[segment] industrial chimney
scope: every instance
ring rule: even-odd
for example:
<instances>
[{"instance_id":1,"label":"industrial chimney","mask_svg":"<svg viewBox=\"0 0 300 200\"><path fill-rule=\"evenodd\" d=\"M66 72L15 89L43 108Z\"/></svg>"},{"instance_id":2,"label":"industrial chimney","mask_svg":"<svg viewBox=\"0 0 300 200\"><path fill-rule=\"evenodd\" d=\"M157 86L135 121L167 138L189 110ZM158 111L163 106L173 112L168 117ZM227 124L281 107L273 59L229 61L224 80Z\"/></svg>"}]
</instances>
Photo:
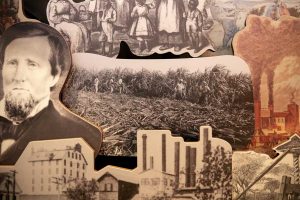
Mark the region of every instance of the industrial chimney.
<instances>
[{"instance_id":1,"label":"industrial chimney","mask_svg":"<svg viewBox=\"0 0 300 200\"><path fill-rule=\"evenodd\" d=\"M166 135L164 134L162 134L162 172L166 172Z\"/></svg>"},{"instance_id":2,"label":"industrial chimney","mask_svg":"<svg viewBox=\"0 0 300 200\"><path fill-rule=\"evenodd\" d=\"M150 156L150 169L154 169L154 160L153 156Z\"/></svg>"},{"instance_id":3,"label":"industrial chimney","mask_svg":"<svg viewBox=\"0 0 300 200\"><path fill-rule=\"evenodd\" d=\"M195 187L196 185L196 172L195 174L196 166L196 155L197 149L195 148L191 148L190 153L190 187Z\"/></svg>"},{"instance_id":4,"label":"industrial chimney","mask_svg":"<svg viewBox=\"0 0 300 200\"><path fill-rule=\"evenodd\" d=\"M185 172L186 178L185 187L190 187L190 152L191 148L190 146L186 146L186 168Z\"/></svg>"},{"instance_id":5,"label":"industrial chimney","mask_svg":"<svg viewBox=\"0 0 300 200\"><path fill-rule=\"evenodd\" d=\"M142 136L142 141L143 141L142 145L144 146L142 146L143 152L143 171L147 170L147 136L148 135L144 134Z\"/></svg>"},{"instance_id":6,"label":"industrial chimney","mask_svg":"<svg viewBox=\"0 0 300 200\"><path fill-rule=\"evenodd\" d=\"M175 179L175 189L177 189L179 185L179 181L180 165L180 142L175 142L175 165L174 169Z\"/></svg>"},{"instance_id":7,"label":"industrial chimney","mask_svg":"<svg viewBox=\"0 0 300 200\"><path fill-rule=\"evenodd\" d=\"M203 132L201 136L202 136L203 144L203 155L205 155L206 154L208 149L207 150L208 146L208 141L209 129L208 128L205 128L204 127Z\"/></svg>"}]
</instances>

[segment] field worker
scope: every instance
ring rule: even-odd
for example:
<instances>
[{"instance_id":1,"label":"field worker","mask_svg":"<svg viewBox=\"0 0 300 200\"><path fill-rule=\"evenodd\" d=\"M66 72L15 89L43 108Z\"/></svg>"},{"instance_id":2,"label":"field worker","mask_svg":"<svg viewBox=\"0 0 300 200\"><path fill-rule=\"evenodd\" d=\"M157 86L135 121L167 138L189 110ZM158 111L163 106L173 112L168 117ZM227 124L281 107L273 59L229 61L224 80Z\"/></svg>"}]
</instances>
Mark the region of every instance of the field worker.
<instances>
[{"instance_id":1,"label":"field worker","mask_svg":"<svg viewBox=\"0 0 300 200\"><path fill-rule=\"evenodd\" d=\"M181 99L185 98L186 94L186 86L183 80L184 79L180 79L175 88L175 94L176 98L181 98Z\"/></svg>"},{"instance_id":2,"label":"field worker","mask_svg":"<svg viewBox=\"0 0 300 200\"><path fill-rule=\"evenodd\" d=\"M114 77L112 77L109 82L110 92L111 93L115 92L114 91L114 83L115 85L114 81Z\"/></svg>"},{"instance_id":3,"label":"field worker","mask_svg":"<svg viewBox=\"0 0 300 200\"><path fill-rule=\"evenodd\" d=\"M98 92L99 80L97 77L94 79L94 81L95 93L97 93Z\"/></svg>"},{"instance_id":4,"label":"field worker","mask_svg":"<svg viewBox=\"0 0 300 200\"><path fill-rule=\"evenodd\" d=\"M211 90L208 85L206 81L203 81L203 85L201 87L202 96L204 96L204 100L205 104L208 104L209 97L209 93Z\"/></svg>"},{"instance_id":5,"label":"field worker","mask_svg":"<svg viewBox=\"0 0 300 200\"><path fill-rule=\"evenodd\" d=\"M121 94L123 91L123 82L122 78L119 78L118 83L119 93Z\"/></svg>"}]
</instances>

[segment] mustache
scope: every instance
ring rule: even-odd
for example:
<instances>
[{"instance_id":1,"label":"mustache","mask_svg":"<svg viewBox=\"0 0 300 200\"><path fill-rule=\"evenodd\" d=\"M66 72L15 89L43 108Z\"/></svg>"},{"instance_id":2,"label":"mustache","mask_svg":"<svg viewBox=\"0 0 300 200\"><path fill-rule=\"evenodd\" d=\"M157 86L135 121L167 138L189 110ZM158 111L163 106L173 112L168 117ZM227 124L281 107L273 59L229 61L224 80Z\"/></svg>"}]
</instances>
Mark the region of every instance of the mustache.
<instances>
[{"instance_id":1,"label":"mustache","mask_svg":"<svg viewBox=\"0 0 300 200\"><path fill-rule=\"evenodd\" d=\"M37 101L34 98L32 94L28 92L20 94L19 92L14 92L16 91L12 90L5 95L5 112L8 118L16 122L21 122L25 120L32 111L35 106L37 105Z\"/></svg>"}]
</instances>

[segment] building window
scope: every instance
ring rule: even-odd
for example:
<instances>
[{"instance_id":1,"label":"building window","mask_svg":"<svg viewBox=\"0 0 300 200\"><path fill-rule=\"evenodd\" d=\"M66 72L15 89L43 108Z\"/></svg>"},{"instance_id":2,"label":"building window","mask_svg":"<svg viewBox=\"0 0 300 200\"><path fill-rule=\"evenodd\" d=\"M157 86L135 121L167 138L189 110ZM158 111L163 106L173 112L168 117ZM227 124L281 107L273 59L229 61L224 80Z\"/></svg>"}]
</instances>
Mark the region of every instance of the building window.
<instances>
[{"instance_id":1,"label":"building window","mask_svg":"<svg viewBox=\"0 0 300 200\"><path fill-rule=\"evenodd\" d=\"M32 187L32 191L33 193L35 189L33 185Z\"/></svg>"},{"instance_id":2,"label":"building window","mask_svg":"<svg viewBox=\"0 0 300 200\"><path fill-rule=\"evenodd\" d=\"M43 184L43 178L41 178L41 184Z\"/></svg>"},{"instance_id":3,"label":"building window","mask_svg":"<svg viewBox=\"0 0 300 200\"><path fill-rule=\"evenodd\" d=\"M41 170L41 175L43 175L43 171L44 172L42 168Z\"/></svg>"},{"instance_id":4,"label":"building window","mask_svg":"<svg viewBox=\"0 0 300 200\"><path fill-rule=\"evenodd\" d=\"M77 168L79 168L80 164L78 162L77 164Z\"/></svg>"},{"instance_id":5,"label":"building window","mask_svg":"<svg viewBox=\"0 0 300 200\"><path fill-rule=\"evenodd\" d=\"M34 169L32 169L32 175L36 174L35 173Z\"/></svg>"},{"instance_id":6,"label":"building window","mask_svg":"<svg viewBox=\"0 0 300 200\"><path fill-rule=\"evenodd\" d=\"M56 174L59 174L59 168L56 168Z\"/></svg>"},{"instance_id":7,"label":"building window","mask_svg":"<svg viewBox=\"0 0 300 200\"><path fill-rule=\"evenodd\" d=\"M56 185L56 191L60 190L59 189L59 185L57 183Z\"/></svg>"},{"instance_id":8,"label":"building window","mask_svg":"<svg viewBox=\"0 0 300 200\"><path fill-rule=\"evenodd\" d=\"M144 185L150 185L150 180L147 178L145 178L141 180L141 184Z\"/></svg>"},{"instance_id":9,"label":"building window","mask_svg":"<svg viewBox=\"0 0 300 200\"><path fill-rule=\"evenodd\" d=\"M43 186L41 186L41 191L43 191Z\"/></svg>"},{"instance_id":10,"label":"building window","mask_svg":"<svg viewBox=\"0 0 300 200\"><path fill-rule=\"evenodd\" d=\"M59 160L56 160L56 165L59 165Z\"/></svg>"},{"instance_id":11,"label":"building window","mask_svg":"<svg viewBox=\"0 0 300 200\"><path fill-rule=\"evenodd\" d=\"M70 161L70 167L72 167L72 161Z\"/></svg>"},{"instance_id":12,"label":"building window","mask_svg":"<svg viewBox=\"0 0 300 200\"><path fill-rule=\"evenodd\" d=\"M72 176L72 170L70 170L70 176Z\"/></svg>"},{"instance_id":13,"label":"building window","mask_svg":"<svg viewBox=\"0 0 300 200\"><path fill-rule=\"evenodd\" d=\"M66 166L66 160L64 160L64 166Z\"/></svg>"},{"instance_id":14,"label":"building window","mask_svg":"<svg viewBox=\"0 0 300 200\"><path fill-rule=\"evenodd\" d=\"M79 178L79 171L77 171L77 178Z\"/></svg>"},{"instance_id":15,"label":"building window","mask_svg":"<svg viewBox=\"0 0 300 200\"><path fill-rule=\"evenodd\" d=\"M152 178L151 180L152 182L153 187L154 186L159 185L160 179L158 178Z\"/></svg>"},{"instance_id":16,"label":"building window","mask_svg":"<svg viewBox=\"0 0 300 200\"><path fill-rule=\"evenodd\" d=\"M83 171L85 168L85 164L83 162Z\"/></svg>"},{"instance_id":17,"label":"building window","mask_svg":"<svg viewBox=\"0 0 300 200\"><path fill-rule=\"evenodd\" d=\"M64 175L66 175L66 168L64 168Z\"/></svg>"},{"instance_id":18,"label":"building window","mask_svg":"<svg viewBox=\"0 0 300 200\"><path fill-rule=\"evenodd\" d=\"M48 189L48 191L51 192L51 186L49 184Z\"/></svg>"},{"instance_id":19,"label":"building window","mask_svg":"<svg viewBox=\"0 0 300 200\"><path fill-rule=\"evenodd\" d=\"M34 177L32 180L32 184L36 183L35 182Z\"/></svg>"},{"instance_id":20,"label":"building window","mask_svg":"<svg viewBox=\"0 0 300 200\"><path fill-rule=\"evenodd\" d=\"M82 177L84 178L85 176L84 172Z\"/></svg>"},{"instance_id":21,"label":"building window","mask_svg":"<svg viewBox=\"0 0 300 200\"><path fill-rule=\"evenodd\" d=\"M79 160L81 160L81 155L79 153Z\"/></svg>"},{"instance_id":22,"label":"building window","mask_svg":"<svg viewBox=\"0 0 300 200\"><path fill-rule=\"evenodd\" d=\"M77 153L75 153L75 159L77 159Z\"/></svg>"},{"instance_id":23,"label":"building window","mask_svg":"<svg viewBox=\"0 0 300 200\"><path fill-rule=\"evenodd\" d=\"M72 151L72 158L74 158L74 153Z\"/></svg>"},{"instance_id":24,"label":"building window","mask_svg":"<svg viewBox=\"0 0 300 200\"><path fill-rule=\"evenodd\" d=\"M48 182L50 185L51 181L51 178L48 178Z\"/></svg>"},{"instance_id":25,"label":"building window","mask_svg":"<svg viewBox=\"0 0 300 200\"><path fill-rule=\"evenodd\" d=\"M170 186L174 186L175 185L173 180L170 180Z\"/></svg>"},{"instance_id":26,"label":"building window","mask_svg":"<svg viewBox=\"0 0 300 200\"><path fill-rule=\"evenodd\" d=\"M106 183L104 186L104 191L113 191L113 184L111 183Z\"/></svg>"},{"instance_id":27,"label":"building window","mask_svg":"<svg viewBox=\"0 0 300 200\"><path fill-rule=\"evenodd\" d=\"M35 166L35 162L32 162L32 166Z\"/></svg>"},{"instance_id":28,"label":"building window","mask_svg":"<svg viewBox=\"0 0 300 200\"><path fill-rule=\"evenodd\" d=\"M41 166L43 166L43 161L41 161Z\"/></svg>"},{"instance_id":29,"label":"building window","mask_svg":"<svg viewBox=\"0 0 300 200\"><path fill-rule=\"evenodd\" d=\"M70 158L70 152L68 150L68 158Z\"/></svg>"},{"instance_id":30,"label":"building window","mask_svg":"<svg viewBox=\"0 0 300 200\"><path fill-rule=\"evenodd\" d=\"M66 178L67 177L63 176L63 181L65 185L66 183Z\"/></svg>"},{"instance_id":31,"label":"building window","mask_svg":"<svg viewBox=\"0 0 300 200\"><path fill-rule=\"evenodd\" d=\"M163 180L164 181L164 185L167 186L168 185L168 181L165 177Z\"/></svg>"}]
</instances>

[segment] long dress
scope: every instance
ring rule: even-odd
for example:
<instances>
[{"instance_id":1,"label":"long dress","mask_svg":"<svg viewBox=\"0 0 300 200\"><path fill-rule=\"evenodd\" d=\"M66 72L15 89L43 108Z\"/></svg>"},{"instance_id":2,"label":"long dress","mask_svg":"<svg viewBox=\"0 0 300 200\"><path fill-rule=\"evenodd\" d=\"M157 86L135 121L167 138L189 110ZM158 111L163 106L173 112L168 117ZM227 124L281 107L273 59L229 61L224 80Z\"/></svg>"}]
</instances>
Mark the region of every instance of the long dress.
<instances>
[{"instance_id":1,"label":"long dress","mask_svg":"<svg viewBox=\"0 0 300 200\"><path fill-rule=\"evenodd\" d=\"M154 36L155 32L150 20L148 17L149 11L149 9L147 5L139 5L135 6L131 14L132 17L136 16L135 15L139 16L134 19L132 26L131 26L129 35L133 37L140 37L144 39L150 38Z\"/></svg>"},{"instance_id":2,"label":"long dress","mask_svg":"<svg viewBox=\"0 0 300 200\"><path fill-rule=\"evenodd\" d=\"M71 3L65 0L51 0L48 5L47 9L47 13L50 26L52 26L60 32L70 44L70 48L72 53L79 52L83 52L87 50L89 46L89 41L87 29L81 24L73 21L77 12L76 10Z\"/></svg>"},{"instance_id":3,"label":"long dress","mask_svg":"<svg viewBox=\"0 0 300 200\"><path fill-rule=\"evenodd\" d=\"M159 34L159 43L180 44L184 41L182 37L184 30L182 19L184 11L184 5L183 0L160 0L160 2L157 9L157 26Z\"/></svg>"},{"instance_id":4,"label":"long dress","mask_svg":"<svg viewBox=\"0 0 300 200\"><path fill-rule=\"evenodd\" d=\"M183 14L184 9L184 5L182 0L161 0L159 5L158 8L157 13L158 31L165 31L168 33L177 33L181 31L181 29L180 25Z\"/></svg>"},{"instance_id":5,"label":"long dress","mask_svg":"<svg viewBox=\"0 0 300 200\"><path fill-rule=\"evenodd\" d=\"M130 11L131 11L133 7L130 2L130 0L116 0L115 3L116 8L117 12L117 19L114 25L123 28L129 28L131 21L130 15Z\"/></svg>"}]
</instances>

